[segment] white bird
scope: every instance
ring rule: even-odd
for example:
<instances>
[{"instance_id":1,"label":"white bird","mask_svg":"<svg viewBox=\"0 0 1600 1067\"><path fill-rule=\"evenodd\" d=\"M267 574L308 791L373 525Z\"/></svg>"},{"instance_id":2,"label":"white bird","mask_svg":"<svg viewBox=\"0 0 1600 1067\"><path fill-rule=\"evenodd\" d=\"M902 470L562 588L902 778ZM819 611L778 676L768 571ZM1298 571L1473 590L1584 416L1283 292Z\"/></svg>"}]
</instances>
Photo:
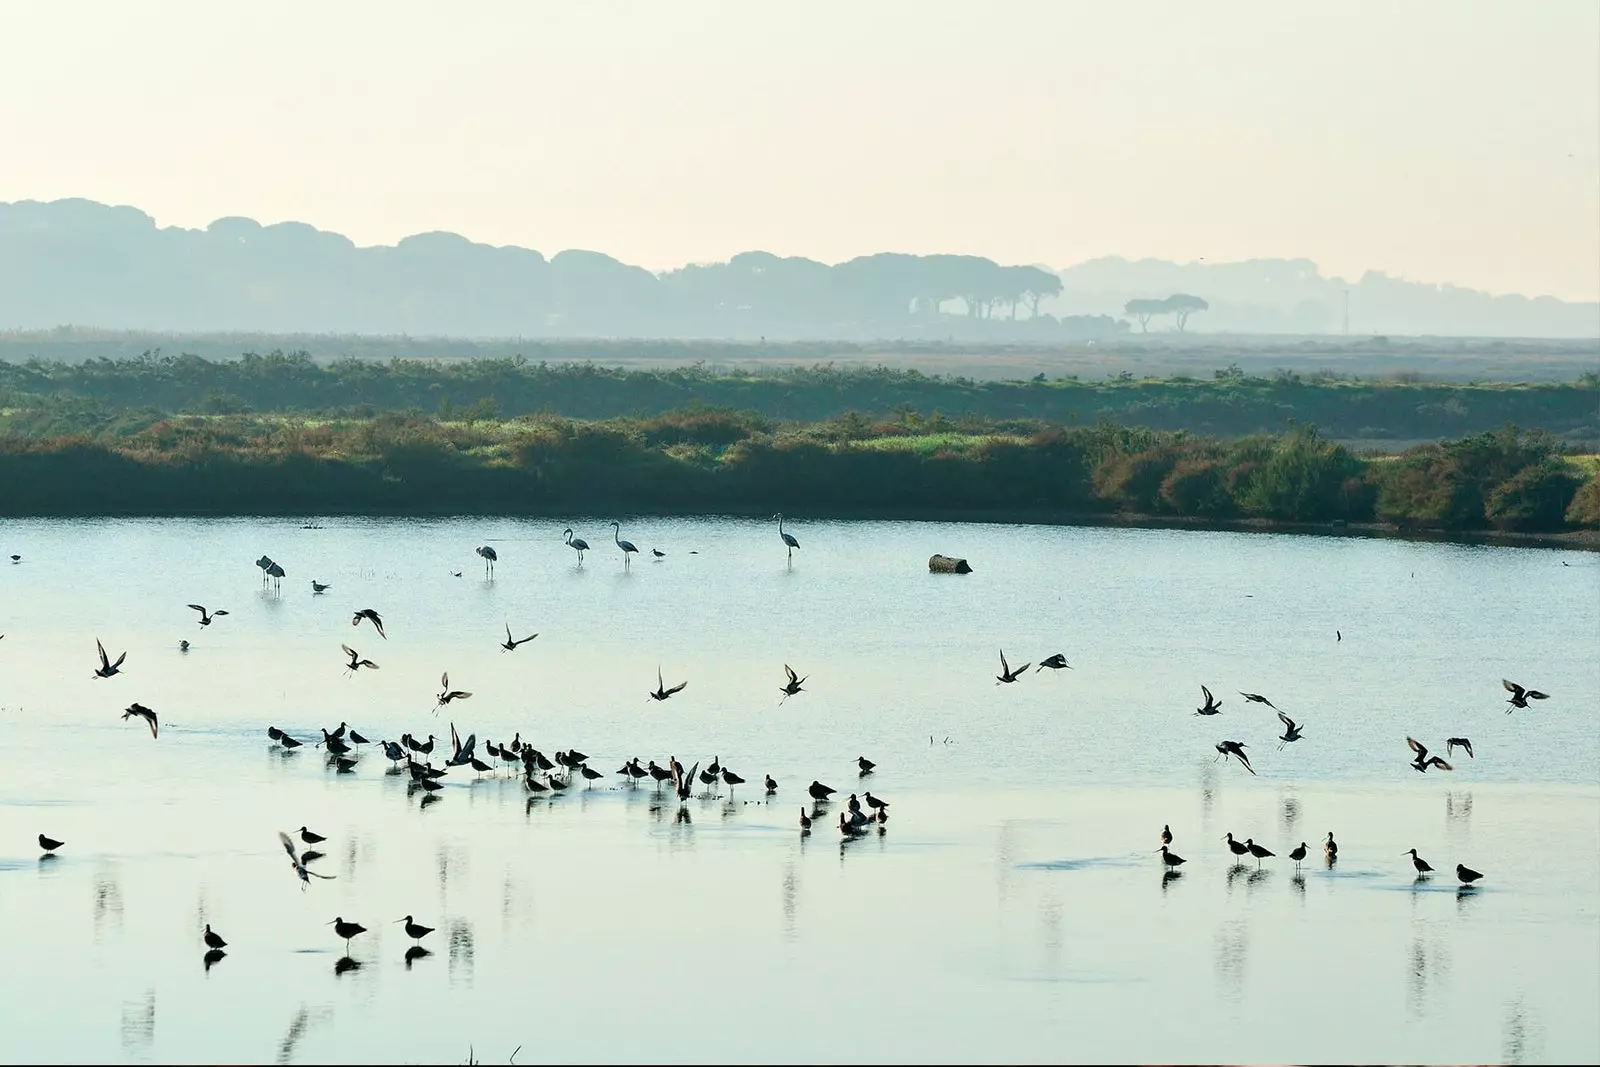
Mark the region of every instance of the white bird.
<instances>
[{"instance_id":1,"label":"white bird","mask_svg":"<svg viewBox=\"0 0 1600 1067\"><path fill-rule=\"evenodd\" d=\"M783 527L784 521L783 514L779 513L772 516L778 523L778 530L781 540L786 544L788 551L788 558L792 560L792 551L800 547L798 540L792 535L784 531Z\"/></svg>"},{"instance_id":2,"label":"white bird","mask_svg":"<svg viewBox=\"0 0 1600 1067\"><path fill-rule=\"evenodd\" d=\"M614 529L614 540L618 547L624 552L625 566L627 566L632 554L637 553L638 549L631 541L620 539L620 523L615 521L611 524Z\"/></svg>"}]
</instances>

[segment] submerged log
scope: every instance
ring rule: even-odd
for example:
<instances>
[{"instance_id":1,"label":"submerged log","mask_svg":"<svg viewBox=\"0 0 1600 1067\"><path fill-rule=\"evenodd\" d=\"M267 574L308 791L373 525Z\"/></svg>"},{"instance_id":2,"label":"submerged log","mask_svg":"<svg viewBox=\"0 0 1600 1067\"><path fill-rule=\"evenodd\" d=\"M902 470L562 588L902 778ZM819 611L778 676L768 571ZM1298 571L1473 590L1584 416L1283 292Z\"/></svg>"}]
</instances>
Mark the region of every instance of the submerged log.
<instances>
[{"instance_id":1,"label":"submerged log","mask_svg":"<svg viewBox=\"0 0 1600 1067\"><path fill-rule=\"evenodd\" d=\"M972 573L972 569L964 558L956 558L938 554L930 557L928 565L931 573L946 573L965 574Z\"/></svg>"}]
</instances>

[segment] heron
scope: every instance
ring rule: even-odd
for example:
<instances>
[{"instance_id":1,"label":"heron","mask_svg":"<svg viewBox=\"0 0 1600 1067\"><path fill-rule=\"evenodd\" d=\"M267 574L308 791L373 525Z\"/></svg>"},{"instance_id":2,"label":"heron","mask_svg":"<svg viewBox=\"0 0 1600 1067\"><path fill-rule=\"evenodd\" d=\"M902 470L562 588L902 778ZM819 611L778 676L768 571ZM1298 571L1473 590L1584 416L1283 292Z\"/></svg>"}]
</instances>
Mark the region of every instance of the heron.
<instances>
[{"instance_id":1,"label":"heron","mask_svg":"<svg viewBox=\"0 0 1600 1067\"><path fill-rule=\"evenodd\" d=\"M508 623L506 625L506 641L500 644L501 649L507 652L515 650L519 645L530 642L538 636L538 632L521 639L514 639Z\"/></svg>"},{"instance_id":2,"label":"heron","mask_svg":"<svg viewBox=\"0 0 1600 1067\"><path fill-rule=\"evenodd\" d=\"M1205 716L1220 714L1222 702L1215 700L1210 690L1202 684L1202 692L1205 699L1204 705L1196 710L1195 714Z\"/></svg>"},{"instance_id":3,"label":"heron","mask_svg":"<svg viewBox=\"0 0 1600 1067\"><path fill-rule=\"evenodd\" d=\"M687 681L682 682L670 688L665 688L660 666L658 664L658 687L656 691L649 693L650 698L659 701L664 701L687 687Z\"/></svg>"},{"instance_id":4,"label":"heron","mask_svg":"<svg viewBox=\"0 0 1600 1067\"><path fill-rule=\"evenodd\" d=\"M1036 671L1048 668L1055 670L1066 669L1072 669L1070 664L1066 660L1064 654L1058 653L1045 658L1039 662L1035 669Z\"/></svg>"},{"instance_id":5,"label":"heron","mask_svg":"<svg viewBox=\"0 0 1600 1067\"><path fill-rule=\"evenodd\" d=\"M1162 857L1163 864L1169 869L1174 869L1186 862L1184 858L1170 851L1169 846L1164 843L1158 851Z\"/></svg>"},{"instance_id":6,"label":"heron","mask_svg":"<svg viewBox=\"0 0 1600 1067\"><path fill-rule=\"evenodd\" d=\"M1419 856L1416 849L1412 848L1402 855L1410 855L1416 872L1419 879L1433 872L1433 867Z\"/></svg>"},{"instance_id":7,"label":"heron","mask_svg":"<svg viewBox=\"0 0 1600 1067\"><path fill-rule=\"evenodd\" d=\"M351 939L360 934L366 932L366 928L357 923L344 921L341 916L326 924L334 927L337 936L346 941L346 953L348 956Z\"/></svg>"},{"instance_id":8,"label":"heron","mask_svg":"<svg viewBox=\"0 0 1600 1067\"><path fill-rule=\"evenodd\" d=\"M38 843L41 849L46 853L51 853L63 846L65 842L51 838L41 833L38 836Z\"/></svg>"},{"instance_id":9,"label":"heron","mask_svg":"<svg viewBox=\"0 0 1600 1067\"><path fill-rule=\"evenodd\" d=\"M1447 756L1453 756L1453 752L1456 747L1463 747L1470 759L1474 757L1473 748L1470 739L1462 737L1453 737L1447 739Z\"/></svg>"},{"instance_id":10,"label":"heron","mask_svg":"<svg viewBox=\"0 0 1600 1067\"><path fill-rule=\"evenodd\" d=\"M1458 879L1462 882L1464 886L1469 886L1483 877L1482 873L1469 868L1459 862L1456 866L1456 872Z\"/></svg>"},{"instance_id":11,"label":"heron","mask_svg":"<svg viewBox=\"0 0 1600 1067\"><path fill-rule=\"evenodd\" d=\"M1296 722L1282 711L1278 711L1277 716L1286 729L1280 737L1280 750L1288 744L1301 739L1303 735L1301 728Z\"/></svg>"},{"instance_id":12,"label":"heron","mask_svg":"<svg viewBox=\"0 0 1600 1067\"><path fill-rule=\"evenodd\" d=\"M1244 750L1247 746L1243 743L1229 740L1224 740L1217 743L1215 747L1221 758L1231 755L1238 759L1250 773L1255 774L1248 757Z\"/></svg>"},{"instance_id":13,"label":"heron","mask_svg":"<svg viewBox=\"0 0 1600 1067\"><path fill-rule=\"evenodd\" d=\"M134 717L142 718L149 727L153 739L157 737L159 728L157 713L150 708L136 702L126 708L121 717L125 720Z\"/></svg>"},{"instance_id":14,"label":"heron","mask_svg":"<svg viewBox=\"0 0 1600 1067\"><path fill-rule=\"evenodd\" d=\"M1420 742L1408 736L1406 740L1409 747L1414 751L1415 757L1410 766L1419 772L1425 772L1431 767L1436 767L1445 771L1450 771L1454 768L1440 756L1429 756L1427 747Z\"/></svg>"},{"instance_id":15,"label":"heron","mask_svg":"<svg viewBox=\"0 0 1600 1067\"><path fill-rule=\"evenodd\" d=\"M496 550L492 547L487 545L476 547L475 552L484 559L486 576L492 576L495 564L498 559Z\"/></svg>"},{"instance_id":16,"label":"heron","mask_svg":"<svg viewBox=\"0 0 1600 1067\"><path fill-rule=\"evenodd\" d=\"M109 678L119 673L121 666L125 660L127 654L125 650L114 662L110 661L102 643L97 639L97 651L101 666L95 670L95 676L101 678Z\"/></svg>"},{"instance_id":17,"label":"heron","mask_svg":"<svg viewBox=\"0 0 1600 1067\"><path fill-rule=\"evenodd\" d=\"M563 532L566 544L578 552L579 567L582 565L583 553L589 550L589 546L586 540L575 537L572 528L568 527Z\"/></svg>"},{"instance_id":18,"label":"heron","mask_svg":"<svg viewBox=\"0 0 1600 1067\"><path fill-rule=\"evenodd\" d=\"M802 684L809 676L800 676L788 665L784 663L784 669L788 680L779 690L785 695L780 700L780 706L790 696L795 695L802 691Z\"/></svg>"},{"instance_id":19,"label":"heron","mask_svg":"<svg viewBox=\"0 0 1600 1067\"><path fill-rule=\"evenodd\" d=\"M360 657L358 653L347 645L341 643L341 648L349 659L346 669L346 673L352 673L363 667L374 670L379 669L378 665L369 659Z\"/></svg>"},{"instance_id":20,"label":"heron","mask_svg":"<svg viewBox=\"0 0 1600 1067\"><path fill-rule=\"evenodd\" d=\"M631 541L620 539L620 523L615 520L612 524L614 531L614 540L616 544L624 553L625 567L628 565L631 555L638 552L637 548Z\"/></svg>"},{"instance_id":21,"label":"heron","mask_svg":"<svg viewBox=\"0 0 1600 1067\"><path fill-rule=\"evenodd\" d=\"M415 923L413 916L408 914L401 920L396 920L397 924L403 923L405 927L405 932L407 936L417 943L428 934L434 932L435 928L428 927Z\"/></svg>"},{"instance_id":22,"label":"heron","mask_svg":"<svg viewBox=\"0 0 1600 1067\"><path fill-rule=\"evenodd\" d=\"M792 554L794 550L800 547L798 540L792 535L784 531L783 527L784 523L784 516L779 512L772 517L778 522L778 530L781 540L786 544L788 551L788 559L792 561Z\"/></svg>"},{"instance_id":23,"label":"heron","mask_svg":"<svg viewBox=\"0 0 1600 1067\"><path fill-rule=\"evenodd\" d=\"M441 674L442 691L437 695L437 702L434 710L435 714L443 707L458 699L466 699L472 696L471 692L451 689L447 671Z\"/></svg>"},{"instance_id":24,"label":"heron","mask_svg":"<svg viewBox=\"0 0 1600 1067\"><path fill-rule=\"evenodd\" d=\"M1277 710L1270 700L1263 695L1252 693L1246 693L1241 691L1240 694L1249 702L1263 703L1275 710Z\"/></svg>"},{"instance_id":25,"label":"heron","mask_svg":"<svg viewBox=\"0 0 1600 1067\"><path fill-rule=\"evenodd\" d=\"M1503 688L1512 694L1507 702L1510 706L1505 713L1510 714L1513 709L1528 709L1528 699L1539 700L1548 699L1549 695L1543 692L1526 688L1507 679L1502 679Z\"/></svg>"},{"instance_id":26,"label":"heron","mask_svg":"<svg viewBox=\"0 0 1600 1067\"><path fill-rule=\"evenodd\" d=\"M229 611L222 609L208 612L208 609L204 605L190 603L188 607L201 613L200 614L199 625L203 627L211 625L215 618L228 615Z\"/></svg>"},{"instance_id":27,"label":"heron","mask_svg":"<svg viewBox=\"0 0 1600 1067\"><path fill-rule=\"evenodd\" d=\"M305 858L297 853L293 840L287 834L280 831L278 835L281 844L291 860L291 865L295 870L302 884L302 892L309 883L309 877L313 876L326 880L331 880L337 876L318 873L307 868Z\"/></svg>"},{"instance_id":28,"label":"heron","mask_svg":"<svg viewBox=\"0 0 1600 1067\"><path fill-rule=\"evenodd\" d=\"M382 638L386 640L386 635L382 619L374 609L366 608L354 612L351 625L356 626L364 619L370 620L373 626Z\"/></svg>"},{"instance_id":29,"label":"heron","mask_svg":"<svg viewBox=\"0 0 1600 1067\"><path fill-rule=\"evenodd\" d=\"M1008 665L1002 649L1000 649L1000 660L1002 664L1002 674L996 677L998 683L1013 683L1025 674L1030 664L1024 663L1022 667L1014 671Z\"/></svg>"}]
</instances>

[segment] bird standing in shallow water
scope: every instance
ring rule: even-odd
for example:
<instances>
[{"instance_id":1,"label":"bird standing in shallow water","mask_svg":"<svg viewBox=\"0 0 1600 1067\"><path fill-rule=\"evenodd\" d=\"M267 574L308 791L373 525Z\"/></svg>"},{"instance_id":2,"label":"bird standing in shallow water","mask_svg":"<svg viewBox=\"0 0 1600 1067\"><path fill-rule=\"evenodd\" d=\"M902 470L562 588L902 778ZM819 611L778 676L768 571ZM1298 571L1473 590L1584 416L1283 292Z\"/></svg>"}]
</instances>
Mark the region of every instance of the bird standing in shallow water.
<instances>
[{"instance_id":1,"label":"bird standing in shallow water","mask_svg":"<svg viewBox=\"0 0 1600 1067\"><path fill-rule=\"evenodd\" d=\"M310 845L314 845L322 843L326 841L326 837L309 830L304 824L297 832L305 844Z\"/></svg>"},{"instance_id":2,"label":"bird standing in shallow water","mask_svg":"<svg viewBox=\"0 0 1600 1067\"><path fill-rule=\"evenodd\" d=\"M1010 683L1014 682L1024 675L1030 665L1026 663L1016 671L1011 670L1008 665L1002 649L999 654L1002 665L1002 674L996 677L998 683Z\"/></svg>"},{"instance_id":3,"label":"bird standing in shallow water","mask_svg":"<svg viewBox=\"0 0 1600 1067\"><path fill-rule=\"evenodd\" d=\"M815 800L821 802L827 801L829 797L837 791L836 789L822 785L818 780L814 780L808 788L809 795Z\"/></svg>"},{"instance_id":4,"label":"bird standing in shallow water","mask_svg":"<svg viewBox=\"0 0 1600 1067\"><path fill-rule=\"evenodd\" d=\"M1336 861L1338 852L1338 846L1334 839L1333 833L1329 831L1324 846L1324 852L1327 863L1331 866Z\"/></svg>"},{"instance_id":5,"label":"bird standing in shallow water","mask_svg":"<svg viewBox=\"0 0 1600 1067\"><path fill-rule=\"evenodd\" d=\"M352 620L352 626L357 626L364 619L370 620L373 626L382 638L386 640L386 635L382 619L374 609L366 608L354 612Z\"/></svg>"},{"instance_id":6,"label":"bird standing in shallow water","mask_svg":"<svg viewBox=\"0 0 1600 1067\"><path fill-rule=\"evenodd\" d=\"M1307 846L1305 842L1301 842L1296 848L1291 851L1289 858L1295 862L1297 868L1299 868L1302 862L1306 858L1307 852Z\"/></svg>"},{"instance_id":7,"label":"bird standing in shallow water","mask_svg":"<svg viewBox=\"0 0 1600 1067\"><path fill-rule=\"evenodd\" d=\"M38 834L38 844L45 853L51 853L64 845L63 841L53 839L43 834Z\"/></svg>"},{"instance_id":8,"label":"bird standing in shallow water","mask_svg":"<svg viewBox=\"0 0 1600 1067\"><path fill-rule=\"evenodd\" d=\"M620 522L612 522L614 530L614 540L616 544L624 553L625 567L629 565L631 555L639 552L636 546L631 541L620 539Z\"/></svg>"},{"instance_id":9,"label":"bird standing in shallow water","mask_svg":"<svg viewBox=\"0 0 1600 1067\"><path fill-rule=\"evenodd\" d=\"M788 552L788 557L792 562L792 552L801 546L794 536L785 532L783 528L784 520L783 514L779 513L772 516L778 523L778 530L781 539L786 545Z\"/></svg>"},{"instance_id":10,"label":"bird standing in shallow water","mask_svg":"<svg viewBox=\"0 0 1600 1067\"><path fill-rule=\"evenodd\" d=\"M223 609L218 609L209 613L205 606L191 603L189 607L200 612L199 625L203 627L211 625L215 618L228 615L230 613Z\"/></svg>"},{"instance_id":11,"label":"bird standing in shallow water","mask_svg":"<svg viewBox=\"0 0 1600 1067\"><path fill-rule=\"evenodd\" d=\"M95 670L95 676L101 678L108 678L120 673L121 664L126 660L126 650L117 658L115 662L111 662L101 642L97 639L97 651L101 666Z\"/></svg>"},{"instance_id":12,"label":"bird standing in shallow water","mask_svg":"<svg viewBox=\"0 0 1600 1067\"><path fill-rule=\"evenodd\" d=\"M873 761L868 760L863 755L858 758L858 776L865 776L873 773L875 769L876 765Z\"/></svg>"},{"instance_id":13,"label":"bird standing in shallow water","mask_svg":"<svg viewBox=\"0 0 1600 1067\"><path fill-rule=\"evenodd\" d=\"M295 870L302 884L302 891L309 884L308 877L313 876L330 881L337 876L322 874L308 870L305 857L297 854L293 841L288 835L280 831L278 835L282 846L288 855Z\"/></svg>"},{"instance_id":14,"label":"bird standing in shallow water","mask_svg":"<svg viewBox=\"0 0 1600 1067\"><path fill-rule=\"evenodd\" d=\"M1167 844L1164 843L1158 851L1161 854L1163 863L1168 869L1174 869L1186 861L1183 857L1171 852Z\"/></svg>"},{"instance_id":15,"label":"bird standing in shallow water","mask_svg":"<svg viewBox=\"0 0 1600 1067\"><path fill-rule=\"evenodd\" d=\"M1484 876L1480 873L1467 867L1459 863L1456 866L1456 872L1458 879L1462 882L1464 886L1469 886Z\"/></svg>"},{"instance_id":16,"label":"bird standing in shallow water","mask_svg":"<svg viewBox=\"0 0 1600 1067\"><path fill-rule=\"evenodd\" d=\"M769 773L764 779L765 791L768 796L775 794L778 788L778 784Z\"/></svg>"},{"instance_id":17,"label":"bird standing in shallow water","mask_svg":"<svg viewBox=\"0 0 1600 1067\"><path fill-rule=\"evenodd\" d=\"M159 726L157 712L136 702L125 709L121 719L136 717L143 719L149 727L154 739L158 736Z\"/></svg>"},{"instance_id":18,"label":"bird standing in shallow water","mask_svg":"<svg viewBox=\"0 0 1600 1067\"><path fill-rule=\"evenodd\" d=\"M1242 857L1249 852L1248 846L1243 842L1237 840L1232 836L1231 831L1226 834L1224 839L1227 843L1229 849L1235 857Z\"/></svg>"},{"instance_id":19,"label":"bird standing in shallow water","mask_svg":"<svg viewBox=\"0 0 1600 1067\"><path fill-rule=\"evenodd\" d=\"M811 818L803 807L800 810L799 825L803 831L810 830L812 823Z\"/></svg>"},{"instance_id":20,"label":"bird standing in shallow water","mask_svg":"<svg viewBox=\"0 0 1600 1067\"><path fill-rule=\"evenodd\" d=\"M1258 862L1258 870L1262 859L1275 856L1275 853L1258 844L1253 842L1253 839L1246 839L1246 847L1249 852Z\"/></svg>"},{"instance_id":21,"label":"bird standing in shallow water","mask_svg":"<svg viewBox=\"0 0 1600 1067\"><path fill-rule=\"evenodd\" d=\"M1174 839L1169 825L1164 824L1160 839L1163 845L1170 845Z\"/></svg>"},{"instance_id":22,"label":"bird standing in shallow water","mask_svg":"<svg viewBox=\"0 0 1600 1067\"><path fill-rule=\"evenodd\" d=\"M405 924L405 934L414 941L419 943L422 938L436 929L420 925L414 922L414 917L409 914L396 922Z\"/></svg>"},{"instance_id":23,"label":"bird standing in shallow water","mask_svg":"<svg viewBox=\"0 0 1600 1067\"><path fill-rule=\"evenodd\" d=\"M209 949L215 951L220 950L226 947L227 943L221 936L214 932L210 924L208 923L204 926L203 940Z\"/></svg>"},{"instance_id":24,"label":"bird standing in shallow water","mask_svg":"<svg viewBox=\"0 0 1600 1067\"><path fill-rule=\"evenodd\" d=\"M357 923L344 921L341 916L327 924L334 927L336 935L346 941L346 953L348 954L351 939L360 934L366 932L366 928Z\"/></svg>"},{"instance_id":25,"label":"bird standing in shallow water","mask_svg":"<svg viewBox=\"0 0 1600 1067\"><path fill-rule=\"evenodd\" d=\"M1528 689L1507 679L1502 679L1503 688L1512 694L1508 701L1507 715L1511 713L1512 709L1528 709L1528 699L1541 700L1548 699L1549 695L1540 691Z\"/></svg>"},{"instance_id":26,"label":"bird standing in shallow water","mask_svg":"<svg viewBox=\"0 0 1600 1067\"><path fill-rule=\"evenodd\" d=\"M1204 705L1196 710L1197 715L1206 716L1220 714L1221 702L1215 700L1210 690L1202 684L1202 691L1205 701Z\"/></svg>"},{"instance_id":27,"label":"bird standing in shallow water","mask_svg":"<svg viewBox=\"0 0 1600 1067\"><path fill-rule=\"evenodd\" d=\"M1413 848L1402 854L1409 854L1412 858L1414 867L1419 878L1433 872L1433 867L1419 856L1416 849Z\"/></svg>"},{"instance_id":28,"label":"bird standing in shallow water","mask_svg":"<svg viewBox=\"0 0 1600 1067\"><path fill-rule=\"evenodd\" d=\"M331 587L331 583L321 583L314 579L311 582L314 595L319 595L327 590Z\"/></svg>"},{"instance_id":29,"label":"bird standing in shallow water","mask_svg":"<svg viewBox=\"0 0 1600 1067\"><path fill-rule=\"evenodd\" d=\"M579 567L581 566L584 552L589 551L589 546L585 539L575 537L570 527L563 530L564 538L564 543L578 552Z\"/></svg>"},{"instance_id":30,"label":"bird standing in shallow water","mask_svg":"<svg viewBox=\"0 0 1600 1067\"><path fill-rule=\"evenodd\" d=\"M484 545L475 549L476 554L483 558L485 562L485 571L486 575L492 576L495 564L498 558L496 550L490 546Z\"/></svg>"}]
</instances>

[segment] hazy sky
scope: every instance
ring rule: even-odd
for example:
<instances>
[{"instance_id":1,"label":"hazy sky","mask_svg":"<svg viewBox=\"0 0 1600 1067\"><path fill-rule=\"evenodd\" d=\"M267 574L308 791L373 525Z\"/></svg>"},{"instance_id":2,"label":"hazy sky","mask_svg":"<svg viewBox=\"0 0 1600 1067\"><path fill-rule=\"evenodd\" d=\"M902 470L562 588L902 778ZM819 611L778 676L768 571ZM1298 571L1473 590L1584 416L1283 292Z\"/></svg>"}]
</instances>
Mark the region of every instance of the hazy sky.
<instances>
[{"instance_id":1,"label":"hazy sky","mask_svg":"<svg viewBox=\"0 0 1600 1067\"><path fill-rule=\"evenodd\" d=\"M322 2L0 3L0 200L78 196L138 206L166 225L201 226L223 214L308 222L370 244L436 228L543 250L589 247L658 269L753 248L835 261L871 251L960 252L1062 266L1100 255L1219 260L1303 255L1348 278L1368 269L1495 290L1600 298L1600 4L1593 0L1163 4L1056 0L721 2L710 0L416 3L381 0Z\"/></svg>"}]
</instances>

